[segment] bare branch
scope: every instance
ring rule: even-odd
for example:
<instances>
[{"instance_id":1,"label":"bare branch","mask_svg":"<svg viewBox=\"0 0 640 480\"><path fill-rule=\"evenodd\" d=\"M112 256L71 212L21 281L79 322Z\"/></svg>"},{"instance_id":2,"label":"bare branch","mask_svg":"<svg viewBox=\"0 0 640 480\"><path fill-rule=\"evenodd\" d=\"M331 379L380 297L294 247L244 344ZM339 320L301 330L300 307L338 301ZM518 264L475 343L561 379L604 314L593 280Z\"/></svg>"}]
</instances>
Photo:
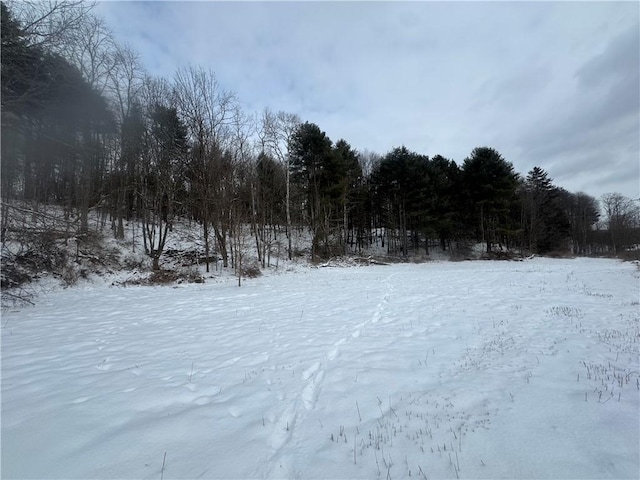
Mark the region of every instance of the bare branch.
<instances>
[{"instance_id":1,"label":"bare branch","mask_svg":"<svg viewBox=\"0 0 640 480\"><path fill-rule=\"evenodd\" d=\"M83 22L95 6L95 2L88 2L81 0L49 0L45 1L23 0L9 0L9 7L19 21L31 45L45 48L60 52L64 49L67 43L67 37L74 31L80 28Z\"/></svg>"}]
</instances>

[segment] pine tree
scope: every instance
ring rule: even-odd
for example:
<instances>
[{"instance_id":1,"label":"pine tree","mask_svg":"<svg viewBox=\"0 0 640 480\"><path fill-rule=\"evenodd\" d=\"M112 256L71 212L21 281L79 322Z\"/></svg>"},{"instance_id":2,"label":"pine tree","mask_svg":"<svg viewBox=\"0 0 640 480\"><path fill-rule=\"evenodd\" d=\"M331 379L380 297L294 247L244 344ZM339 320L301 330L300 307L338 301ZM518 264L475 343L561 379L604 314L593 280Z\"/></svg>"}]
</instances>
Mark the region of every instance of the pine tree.
<instances>
[{"instance_id":1,"label":"pine tree","mask_svg":"<svg viewBox=\"0 0 640 480\"><path fill-rule=\"evenodd\" d=\"M480 147L473 150L471 156L465 159L462 168L462 189L472 217L467 216L468 225L476 224L475 234L486 246L487 253L491 252L492 245L497 242L508 242L509 238L508 232L512 230L511 211L512 204L516 201L516 190L518 176L515 172L512 164L508 162L493 148L485 147Z\"/></svg>"},{"instance_id":2,"label":"pine tree","mask_svg":"<svg viewBox=\"0 0 640 480\"><path fill-rule=\"evenodd\" d=\"M336 252L332 252L332 244L335 240L342 224L343 208L341 208L342 193L347 177L347 167L343 158L333 150L331 140L318 126L312 123L306 122L298 127L291 140L289 147L291 161L292 179L300 185L305 193L308 221L313 236L312 245L312 259L315 260L318 254L328 255Z\"/></svg>"},{"instance_id":3,"label":"pine tree","mask_svg":"<svg viewBox=\"0 0 640 480\"><path fill-rule=\"evenodd\" d=\"M544 253L559 249L563 250L567 248L567 241L570 236L570 226L563 200L565 196L561 190L554 186L546 171L538 167L534 167L527 175L524 187L524 203L526 224L525 229L528 240L528 247L531 252Z\"/></svg>"}]
</instances>

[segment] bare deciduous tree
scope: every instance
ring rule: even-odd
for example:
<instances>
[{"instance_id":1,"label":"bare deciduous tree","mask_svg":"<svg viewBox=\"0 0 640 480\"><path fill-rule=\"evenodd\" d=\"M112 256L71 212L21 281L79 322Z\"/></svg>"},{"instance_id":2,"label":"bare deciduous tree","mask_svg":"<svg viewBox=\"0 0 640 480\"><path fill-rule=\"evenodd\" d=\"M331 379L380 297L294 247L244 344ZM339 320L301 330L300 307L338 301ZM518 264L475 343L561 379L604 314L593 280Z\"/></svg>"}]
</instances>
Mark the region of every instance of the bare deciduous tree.
<instances>
[{"instance_id":1,"label":"bare deciduous tree","mask_svg":"<svg viewBox=\"0 0 640 480\"><path fill-rule=\"evenodd\" d=\"M76 30L80 29L96 3L79 0L9 0L8 4L11 11L21 23L23 30L28 37L30 46L41 47L60 53L65 53L69 38Z\"/></svg>"},{"instance_id":2,"label":"bare deciduous tree","mask_svg":"<svg viewBox=\"0 0 640 480\"><path fill-rule=\"evenodd\" d=\"M145 146L141 160L141 176L136 193L139 198L140 212L143 229L143 239L146 253L152 258L154 271L160 269L160 258L165 248L168 233L172 228L175 212L175 195L180 183L179 172L187 151L186 130L178 119L177 110L172 101L171 89L166 80L147 78L141 95L144 101L146 129L145 134Z\"/></svg>"},{"instance_id":3,"label":"bare deciduous tree","mask_svg":"<svg viewBox=\"0 0 640 480\"><path fill-rule=\"evenodd\" d=\"M261 139L265 150L285 166L286 204L286 232L288 240L288 258L292 260L291 201L290 162L289 146L294 134L302 122L298 115L281 111L275 114L268 109L264 110L262 118L262 126Z\"/></svg>"},{"instance_id":4,"label":"bare deciduous tree","mask_svg":"<svg viewBox=\"0 0 640 480\"><path fill-rule=\"evenodd\" d=\"M115 108L121 122L130 115L131 110L143 86L145 77L145 71L139 56L129 45L121 45L117 44L113 54L114 62L113 66L108 70L110 80L108 88L108 92L115 102Z\"/></svg>"},{"instance_id":5,"label":"bare deciduous tree","mask_svg":"<svg viewBox=\"0 0 640 480\"><path fill-rule=\"evenodd\" d=\"M237 102L234 94L221 87L212 71L194 67L178 70L174 78L177 105L179 113L185 123L192 148L190 164L188 169L192 192L192 213L202 224L205 248L206 268L209 272L210 244L210 225L213 229L224 266L228 266L228 258L226 241L228 232L228 219L222 212L226 211L229 200L228 191L223 187L230 174L228 156L224 155L233 137L231 133Z\"/></svg>"},{"instance_id":6,"label":"bare deciduous tree","mask_svg":"<svg viewBox=\"0 0 640 480\"><path fill-rule=\"evenodd\" d=\"M101 94L105 94L119 61L123 61L123 55L118 53L119 49L113 37L112 33L101 18L88 15L80 25L67 33L67 56L79 69L85 79L94 90Z\"/></svg>"},{"instance_id":7,"label":"bare deciduous tree","mask_svg":"<svg viewBox=\"0 0 640 480\"><path fill-rule=\"evenodd\" d=\"M602 196L601 200L609 232L611 248L614 254L619 254L624 248L629 246L638 240L634 238L633 231L640 228L640 208L633 200L618 193L609 193Z\"/></svg>"},{"instance_id":8,"label":"bare deciduous tree","mask_svg":"<svg viewBox=\"0 0 640 480\"><path fill-rule=\"evenodd\" d=\"M127 45L117 45L114 54L114 66L108 71L109 81L106 91L111 99L120 131L119 154L115 155L115 164L110 166L112 183L110 187L112 215L112 223L116 239L124 239L124 219L130 217L134 208L134 201L135 183L139 167L139 151L141 140L141 114L139 95L144 83L145 74L138 54Z\"/></svg>"}]
</instances>

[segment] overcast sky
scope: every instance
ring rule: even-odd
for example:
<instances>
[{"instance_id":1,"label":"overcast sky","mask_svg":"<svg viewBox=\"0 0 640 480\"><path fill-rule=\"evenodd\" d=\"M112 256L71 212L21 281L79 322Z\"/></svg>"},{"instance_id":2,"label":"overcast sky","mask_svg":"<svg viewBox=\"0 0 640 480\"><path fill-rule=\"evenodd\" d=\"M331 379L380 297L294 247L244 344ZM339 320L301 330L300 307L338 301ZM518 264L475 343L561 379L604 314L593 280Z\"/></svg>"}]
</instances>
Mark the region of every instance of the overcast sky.
<instances>
[{"instance_id":1,"label":"overcast sky","mask_svg":"<svg viewBox=\"0 0 640 480\"><path fill-rule=\"evenodd\" d=\"M192 65L211 68L224 88L235 92L247 112L261 112L265 107L299 114L303 121L315 122L335 142L342 137L360 151L367 149L383 154L399 145L429 156L440 154L461 164L476 146L493 146L524 175L535 166L543 167L559 186L599 197L606 192L618 192L633 198L640 198L640 3L634 2L166 2L111 2L99 3L96 12L104 17L119 41L128 43L138 52L149 74L172 78L177 68Z\"/></svg>"}]
</instances>

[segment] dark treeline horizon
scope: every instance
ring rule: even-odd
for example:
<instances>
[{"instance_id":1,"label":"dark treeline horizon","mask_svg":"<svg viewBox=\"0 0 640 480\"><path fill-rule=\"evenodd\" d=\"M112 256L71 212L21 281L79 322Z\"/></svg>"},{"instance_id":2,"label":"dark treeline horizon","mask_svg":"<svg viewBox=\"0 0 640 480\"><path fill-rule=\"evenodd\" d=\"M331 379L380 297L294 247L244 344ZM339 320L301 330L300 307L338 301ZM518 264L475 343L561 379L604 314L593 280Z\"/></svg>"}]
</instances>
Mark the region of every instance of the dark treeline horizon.
<instances>
[{"instance_id":1,"label":"dark treeline horizon","mask_svg":"<svg viewBox=\"0 0 640 480\"><path fill-rule=\"evenodd\" d=\"M136 52L116 41L105 22L92 14L90 3L62 1L50 3L2 3L2 244L16 228L11 223L16 202L27 201L33 206L53 204L61 207L72 228L66 233L81 238L92 230L110 229L116 239L124 239L126 222L140 222L145 250L157 270L174 220L181 217L198 225L208 267L214 252L226 266L241 267L245 250L252 247L263 267L282 236L289 259L295 254L291 239L293 229L310 229L312 259L367 251L374 243L401 257L429 253L432 248L453 251L474 242L482 242L487 253L503 250L545 254L565 251L576 255L617 254L639 243L640 218L636 201L612 192L599 200L583 192L572 193L554 184L547 172L537 166L523 176L494 147L478 146L459 164L438 154L430 158L401 145L382 155L354 150L345 139L332 140L314 123L306 122L293 113L268 110L255 115L243 111L235 94L221 87L212 71L196 66L179 69L171 79L149 77Z\"/></svg>"}]
</instances>

